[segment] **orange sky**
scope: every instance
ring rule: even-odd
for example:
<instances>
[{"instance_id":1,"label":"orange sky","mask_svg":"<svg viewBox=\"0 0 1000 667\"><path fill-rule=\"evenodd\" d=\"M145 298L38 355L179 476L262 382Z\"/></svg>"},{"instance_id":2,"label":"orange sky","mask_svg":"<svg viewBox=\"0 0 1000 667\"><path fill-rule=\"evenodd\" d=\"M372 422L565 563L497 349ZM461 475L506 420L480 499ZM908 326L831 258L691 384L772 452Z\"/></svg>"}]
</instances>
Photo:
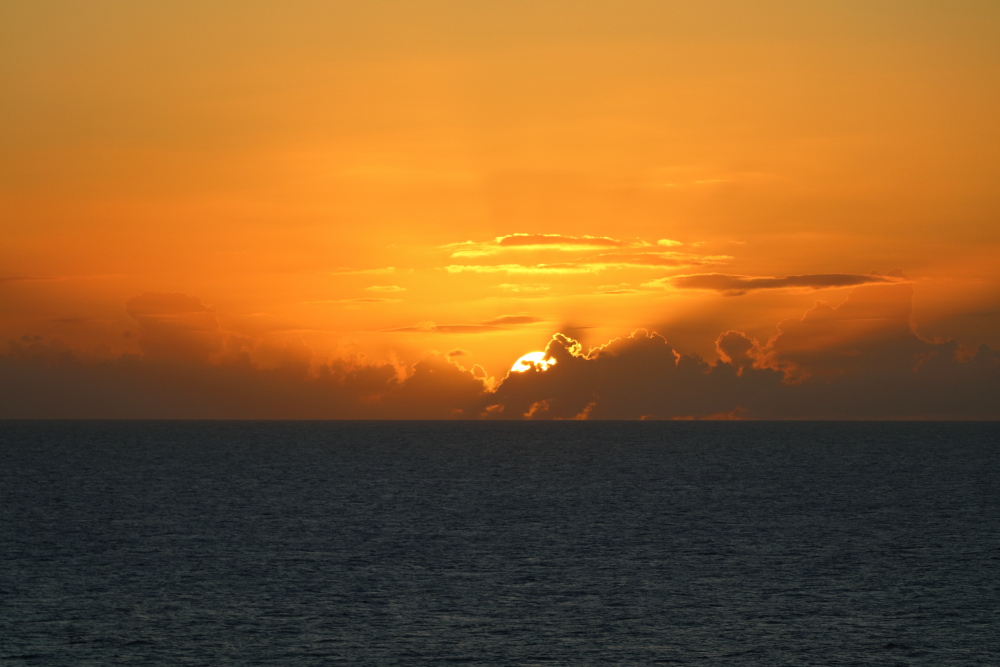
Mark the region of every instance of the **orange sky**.
<instances>
[{"instance_id":1,"label":"orange sky","mask_svg":"<svg viewBox=\"0 0 1000 667\"><path fill-rule=\"evenodd\" d=\"M780 370L786 383L800 382L810 365L770 340L823 301L839 307L855 289L892 291L905 283L912 305L901 321L929 346L957 340L955 359L968 360L981 344L1000 350L1000 45L1000 6L995 2L573 2L246 2L158 3L41 1L0 6L0 335L13 359L28 345L64 350L91 367L133 355L140 360L225 366L238 358L263 373L296 358L314 379L330 363L391 364L403 381L416 363L440 353L495 389L514 360L561 333L583 344L581 354L640 328L660 333L677 353L717 364L719 335L733 329L760 343L754 368ZM2 416L61 414L27 398ZM821 349L860 358L842 336ZM937 415L927 405L906 415Z\"/></svg>"}]
</instances>

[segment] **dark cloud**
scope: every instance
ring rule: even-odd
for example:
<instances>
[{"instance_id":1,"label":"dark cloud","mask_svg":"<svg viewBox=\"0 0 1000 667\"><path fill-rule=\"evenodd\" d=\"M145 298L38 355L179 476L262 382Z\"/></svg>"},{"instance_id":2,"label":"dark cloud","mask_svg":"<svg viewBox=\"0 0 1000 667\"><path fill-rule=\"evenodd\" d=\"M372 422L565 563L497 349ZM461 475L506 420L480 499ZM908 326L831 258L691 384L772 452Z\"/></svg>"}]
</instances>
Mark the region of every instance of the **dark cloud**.
<instances>
[{"instance_id":1,"label":"dark cloud","mask_svg":"<svg viewBox=\"0 0 1000 667\"><path fill-rule=\"evenodd\" d=\"M431 419L441 419L475 416L486 394L485 373L477 367L469 371L448 360L444 355L432 354L414 365L412 374L386 395L385 403L394 418Z\"/></svg>"},{"instance_id":2,"label":"dark cloud","mask_svg":"<svg viewBox=\"0 0 1000 667\"><path fill-rule=\"evenodd\" d=\"M0 418L143 418L220 419L370 419L475 417L488 387L482 369L465 370L440 355L432 355L406 370L388 363L370 363L340 359L318 365L314 372L307 372L311 351L295 341L286 347L284 363L275 368L256 367L246 356L235 356L216 365L179 359L169 363L130 354L95 363L85 361L57 341L45 342L9 343L7 353L0 356Z\"/></svg>"},{"instance_id":3,"label":"dark cloud","mask_svg":"<svg viewBox=\"0 0 1000 667\"><path fill-rule=\"evenodd\" d=\"M588 350L564 332L554 336L545 349L553 365L508 375L495 388L479 366L468 370L451 361L462 354L430 354L411 367L349 358L318 363L310 349L296 338L269 352L268 364L252 361L253 340L222 332L213 308L196 297L180 294L146 294L129 301L128 310L138 324L141 353L99 358L82 355L56 339L27 336L9 343L0 358L0 417L181 418L451 418L455 417L631 419L649 418L870 419L931 418L1000 420L1000 353L986 346L967 351L954 342L921 339L911 320L912 285L900 282L858 286L840 306L819 303L801 317L779 323L777 334L763 344L739 331L727 331L716 338L717 362L709 363L695 355L679 353L661 334L641 330Z\"/></svg>"},{"instance_id":4,"label":"dark cloud","mask_svg":"<svg viewBox=\"0 0 1000 667\"><path fill-rule=\"evenodd\" d=\"M910 320L912 285L898 283L866 285L854 289L847 300L837 308L820 302L800 319L781 322L778 333L764 346L739 331L727 331L715 341L720 361L710 365L695 355L678 354L659 334L640 331L584 353L581 344L561 334L554 337L545 350L557 362L546 370L508 375L492 395L487 414L505 417L619 419L739 416L754 418L873 419L923 418L1000 419L1000 353L986 346L965 354L954 341L934 342L921 339Z\"/></svg>"},{"instance_id":5,"label":"dark cloud","mask_svg":"<svg viewBox=\"0 0 1000 667\"><path fill-rule=\"evenodd\" d=\"M722 362L733 365L740 375L746 369L760 363L761 359L759 344L742 332L731 330L721 335L716 341L716 350Z\"/></svg>"},{"instance_id":6,"label":"dark cloud","mask_svg":"<svg viewBox=\"0 0 1000 667\"><path fill-rule=\"evenodd\" d=\"M857 286L865 284L897 282L897 278L873 273L868 275L852 274L816 274L770 277L753 277L712 273L710 274L697 274L671 277L657 282L661 285L665 283L681 289L697 289L717 291L727 296L739 296L751 291L774 289L803 289L816 290Z\"/></svg>"},{"instance_id":7,"label":"dark cloud","mask_svg":"<svg viewBox=\"0 0 1000 667\"><path fill-rule=\"evenodd\" d=\"M146 356L153 359L205 362L221 351L224 336L213 308L203 304L198 297L179 293L146 293L129 300L126 305L127 312L139 326L139 344Z\"/></svg>"},{"instance_id":8,"label":"dark cloud","mask_svg":"<svg viewBox=\"0 0 1000 667\"><path fill-rule=\"evenodd\" d=\"M934 352L937 346L915 335L911 318L913 289L911 284L864 286L852 290L845 302L835 308L824 302L819 302L800 319L781 322L778 326L779 333L769 342L766 352L771 365L781 368L794 377L828 377L876 373L889 368L912 368L920 356Z\"/></svg>"},{"instance_id":9,"label":"dark cloud","mask_svg":"<svg viewBox=\"0 0 1000 667\"><path fill-rule=\"evenodd\" d=\"M772 369L752 369L740 376L732 365L722 363L711 366L697 357L678 354L660 334L638 330L627 337L613 340L605 345L585 353L578 342L561 334L555 335L546 348L547 355L556 361L546 370L509 374L490 398L493 402L486 414L503 417L617 419L667 418L719 415L743 407L739 398L752 397L757 401L782 390L782 373Z\"/></svg>"},{"instance_id":10,"label":"dark cloud","mask_svg":"<svg viewBox=\"0 0 1000 667\"><path fill-rule=\"evenodd\" d=\"M107 321L105 320L100 320L93 318L76 318L69 317L65 318L54 318L47 321L50 323L68 325L80 325L89 323Z\"/></svg>"},{"instance_id":11,"label":"dark cloud","mask_svg":"<svg viewBox=\"0 0 1000 667\"><path fill-rule=\"evenodd\" d=\"M104 279L121 278L124 274L95 274L61 275L35 276L34 275L16 275L0 276L0 284L10 282L47 282Z\"/></svg>"}]
</instances>

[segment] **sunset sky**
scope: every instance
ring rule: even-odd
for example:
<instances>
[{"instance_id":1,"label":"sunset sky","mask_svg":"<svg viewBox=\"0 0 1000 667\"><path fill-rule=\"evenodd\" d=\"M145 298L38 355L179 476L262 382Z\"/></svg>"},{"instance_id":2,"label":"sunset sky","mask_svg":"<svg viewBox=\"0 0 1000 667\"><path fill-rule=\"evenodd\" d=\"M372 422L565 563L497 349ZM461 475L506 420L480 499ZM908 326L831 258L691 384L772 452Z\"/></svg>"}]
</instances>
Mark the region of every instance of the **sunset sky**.
<instances>
[{"instance_id":1,"label":"sunset sky","mask_svg":"<svg viewBox=\"0 0 1000 667\"><path fill-rule=\"evenodd\" d=\"M837 2L367 1L37 2L0 5L0 417L590 417L999 418L1000 393L1000 4L992 0ZM548 350L555 363L504 378L522 354Z\"/></svg>"}]
</instances>

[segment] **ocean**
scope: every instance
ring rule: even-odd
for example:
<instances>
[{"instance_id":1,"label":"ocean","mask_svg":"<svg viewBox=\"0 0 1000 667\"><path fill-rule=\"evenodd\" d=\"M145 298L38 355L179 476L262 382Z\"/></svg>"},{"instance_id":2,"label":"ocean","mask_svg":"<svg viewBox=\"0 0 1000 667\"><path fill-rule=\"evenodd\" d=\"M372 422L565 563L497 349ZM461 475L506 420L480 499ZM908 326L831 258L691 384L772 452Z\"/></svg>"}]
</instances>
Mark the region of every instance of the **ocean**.
<instances>
[{"instance_id":1,"label":"ocean","mask_svg":"<svg viewBox=\"0 0 1000 667\"><path fill-rule=\"evenodd\" d=\"M14 665L653 665L1000 665L1000 423L756 422L32 422L0 421L0 663Z\"/></svg>"}]
</instances>

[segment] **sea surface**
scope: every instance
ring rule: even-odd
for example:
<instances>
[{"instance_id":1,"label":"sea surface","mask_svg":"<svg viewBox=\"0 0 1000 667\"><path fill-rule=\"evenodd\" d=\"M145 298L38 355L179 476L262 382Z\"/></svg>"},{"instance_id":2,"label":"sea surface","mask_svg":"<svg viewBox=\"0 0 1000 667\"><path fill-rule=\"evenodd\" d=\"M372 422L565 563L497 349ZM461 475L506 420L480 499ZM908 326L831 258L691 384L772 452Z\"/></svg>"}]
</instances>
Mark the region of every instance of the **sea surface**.
<instances>
[{"instance_id":1,"label":"sea surface","mask_svg":"<svg viewBox=\"0 0 1000 667\"><path fill-rule=\"evenodd\" d=\"M518 422L0 422L0 664L5 665L809 665L1000 665L1000 423Z\"/></svg>"}]
</instances>

